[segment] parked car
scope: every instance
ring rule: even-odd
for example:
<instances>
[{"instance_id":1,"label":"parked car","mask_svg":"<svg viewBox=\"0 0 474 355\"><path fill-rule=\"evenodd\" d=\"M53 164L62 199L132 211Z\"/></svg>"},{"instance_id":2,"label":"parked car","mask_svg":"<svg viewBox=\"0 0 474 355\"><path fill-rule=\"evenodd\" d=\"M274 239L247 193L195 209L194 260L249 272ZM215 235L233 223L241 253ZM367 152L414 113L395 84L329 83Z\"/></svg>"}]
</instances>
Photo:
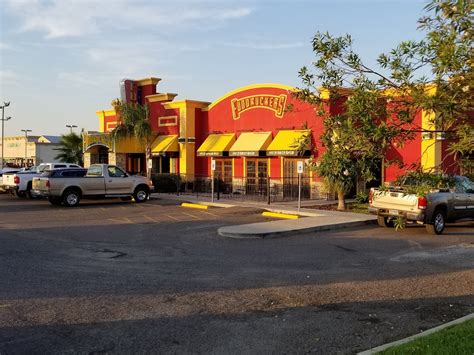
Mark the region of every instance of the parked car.
<instances>
[{"instance_id":1,"label":"parked car","mask_svg":"<svg viewBox=\"0 0 474 355\"><path fill-rule=\"evenodd\" d=\"M33 192L41 196L47 197L50 203L54 205L59 205L63 204L68 207L77 206L82 198L92 198L96 199L107 198L115 198L130 199L133 197L136 202L142 202L146 201L153 190L153 186L151 182L148 178L141 176L131 176L117 166L105 164L93 164L89 168L84 176L61 176L54 174L50 176L41 176L33 178Z\"/></svg>"},{"instance_id":2,"label":"parked car","mask_svg":"<svg viewBox=\"0 0 474 355\"><path fill-rule=\"evenodd\" d=\"M455 176L453 186L434 190L428 193L424 196L419 196L412 194L406 192L407 185L395 186L391 187L387 190L383 190L372 188L369 195L369 212L376 215L380 226L388 227L393 226L394 219L401 218L405 221L417 223L426 225L427 232L431 234L441 234L444 230L446 222L454 222L463 219L469 219L474 218L474 183L466 177L460 176Z\"/></svg>"},{"instance_id":3,"label":"parked car","mask_svg":"<svg viewBox=\"0 0 474 355\"><path fill-rule=\"evenodd\" d=\"M16 172L15 174L9 174L3 181L3 188L16 196L20 198L28 197L32 197L31 191L32 185L32 181L33 177L39 176L43 171L61 168L81 168L78 164L62 163L42 163L37 167L33 170L28 170Z\"/></svg>"}]
</instances>

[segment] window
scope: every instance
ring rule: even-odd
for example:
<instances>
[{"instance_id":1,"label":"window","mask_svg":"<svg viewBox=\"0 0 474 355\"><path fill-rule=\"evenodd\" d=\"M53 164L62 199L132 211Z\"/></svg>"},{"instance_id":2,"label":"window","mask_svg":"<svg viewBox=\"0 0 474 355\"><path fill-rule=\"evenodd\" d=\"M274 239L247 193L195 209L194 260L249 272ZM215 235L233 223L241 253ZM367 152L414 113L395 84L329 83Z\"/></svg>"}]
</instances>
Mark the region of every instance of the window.
<instances>
[{"instance_id":1,"label":"window","mask_svg":"<svg viewBox=\"0 0 474 355\"><path fill-rule=\"evenodd\" d=\"M101 177L102 175L102 170L101 166L91 166L87 172L87 175L85 176L96 177Z\"/></svg>"},{"instance_id":2,"label":"window","mask_svg":"<svg viewBox=\"0 0 474 355\"><path fill-rule=\"evenodd\" d=\"M108 169L108 173L110 177L123 177L127 175L119 168L115 166L109 166Z\"/></svg>"},{"instance_id":3,"label":"window","mask_svg":"<svg viewBox=\"0 0 474 355\"><path fill-rule=\"evenodd\" d=\"M54 170L55 169L60 168L64 168L68 167L64 164L57 164L53 165Z\"/></svg>"}]
</instances>

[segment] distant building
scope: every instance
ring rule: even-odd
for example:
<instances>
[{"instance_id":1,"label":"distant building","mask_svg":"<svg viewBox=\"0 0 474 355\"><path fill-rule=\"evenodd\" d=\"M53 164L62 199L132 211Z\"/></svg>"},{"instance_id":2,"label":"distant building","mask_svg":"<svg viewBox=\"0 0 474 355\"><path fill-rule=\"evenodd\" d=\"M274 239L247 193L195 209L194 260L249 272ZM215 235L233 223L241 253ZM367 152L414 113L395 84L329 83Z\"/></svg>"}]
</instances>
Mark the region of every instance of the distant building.
<instances>
[{"instance_id":1,"label":"distant building","mask_svg":"<svg viewBox=\"0 0 474 355\"><path fill-rule=\"evenodd\" d=\"M5 164L19 166L28 166L37 165L44 162L58 162L55 158L59 153L56 149L60 148L60 136L43 135L39 136L32 136L28 136L28 143L25 136L10 136L4 137L4 142L5 146L3 151ZM0 150L1 148L1 141L0 143Z\"/></svg>"}]
</instances>

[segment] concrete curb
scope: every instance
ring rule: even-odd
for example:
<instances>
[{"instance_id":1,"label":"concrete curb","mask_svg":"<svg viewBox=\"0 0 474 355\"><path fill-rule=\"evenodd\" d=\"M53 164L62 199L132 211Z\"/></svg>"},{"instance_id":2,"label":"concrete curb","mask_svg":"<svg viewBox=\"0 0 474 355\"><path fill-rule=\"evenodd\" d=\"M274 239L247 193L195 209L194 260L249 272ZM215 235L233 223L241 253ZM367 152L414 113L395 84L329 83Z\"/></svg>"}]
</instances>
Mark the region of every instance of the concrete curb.
<instances>
[{"instance_id":1,"label":"concrete curb","mask_svg":"<svg viewBox=\"0 0 474 355\"><path fill-rule=\"evenodd\" d=\"M474 313L471 314L433 328L427 330L422 333L418 334L399 340L379 346L362 352L357 353L357 355L366 355L375 354L379 352L383 351L391 347L396 346L410 342L419 338L427 336L433 334L453 325L459 324L471 319L474 319Z\"/></svg>"},{"instance_id":2,"label":"concrete curb","mask_svg":"<svg viewBox=\"0 0 474 355\"><path fill-rule=\"evenodd\" d=\"M373 225L377 221L369 220L364 221L359 221L345 222L315 226L304 228L298 228L289 230L279 231L266 232L244 233L227 232L226 229L229 227L220 227L217 232L220 236L229 238L240 239L263 239L284 237L290 235L315 232L330 231L369 225Z\"/></svg>"}]
</instances>

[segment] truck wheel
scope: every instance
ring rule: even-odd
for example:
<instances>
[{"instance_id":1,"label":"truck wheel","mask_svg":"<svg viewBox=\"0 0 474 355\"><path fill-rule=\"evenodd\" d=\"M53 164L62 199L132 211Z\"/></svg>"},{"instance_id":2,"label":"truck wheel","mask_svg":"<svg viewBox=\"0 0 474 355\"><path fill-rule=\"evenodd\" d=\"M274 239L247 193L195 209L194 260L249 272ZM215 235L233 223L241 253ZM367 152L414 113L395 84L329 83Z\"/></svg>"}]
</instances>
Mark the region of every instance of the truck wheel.
<instances>
[{"instance_id":1,"label":"truck wheel","mask_svg":"<svg viewBox=\"0 0 474 355\"><path fill-rule=\"evenodd\" d=\"M442 210L438 209L434 212L432 220L430 224L426 224L426 229L429 234L438 235L442 234L444 230L445 226L445 212Z\"/></svg>"},{"instance_id":2,"label":"truck wheel","mask_svg":"<svg viewBox=\"0 0 474 355\"><path fill-rule=\"evenodd\" d=\"M73 207L78 205L80 200L80 193L81 192L76 189L72 189L68 190L63 194L62 201L66 207Z\"/></svg>"},{"instance_id":3,"label":"truck wheel","mask_svg":"<svg viewBox=\"0 0 474 355\"><path fill-rule=\"evenodd\" d=\"M48 201L53 205L55 206L59 206L61 205L62 201L61 197L48 197Z\"/></svg>"},{"instance_id":4,"label":"truck wheel","mask_svg":"<svg viewBox=\"0 0 474 355\"><path fill-rule=\"evenodd\" d=\"M133 199L134 197L135 202L140 203L146 201L149 197L149 190L147 186L138 186L135 190L133 194Z\"/></svg>"},{"instance_id":5,"label":"truck wheel","mask_svg":"<svg viewBox=\"0 0 474 355\"><path fill-rule=\"evenodd\" d=\"M382 227L393 227L394 225L392 220L387 217L382 216L378 216L377 219L378 225Z\"/></svg>"},{"instance_id":6,"label":"truck wheel","mask_svg":"<svg viewBox=\"0 0 474 355\"><path fill-rule=\"evenodd\" d=\"M21 191L15 190L14 193L15 196L19 198L24 198L26 197L26 193L23 191Z\"/></svg>"}]
</instances>

